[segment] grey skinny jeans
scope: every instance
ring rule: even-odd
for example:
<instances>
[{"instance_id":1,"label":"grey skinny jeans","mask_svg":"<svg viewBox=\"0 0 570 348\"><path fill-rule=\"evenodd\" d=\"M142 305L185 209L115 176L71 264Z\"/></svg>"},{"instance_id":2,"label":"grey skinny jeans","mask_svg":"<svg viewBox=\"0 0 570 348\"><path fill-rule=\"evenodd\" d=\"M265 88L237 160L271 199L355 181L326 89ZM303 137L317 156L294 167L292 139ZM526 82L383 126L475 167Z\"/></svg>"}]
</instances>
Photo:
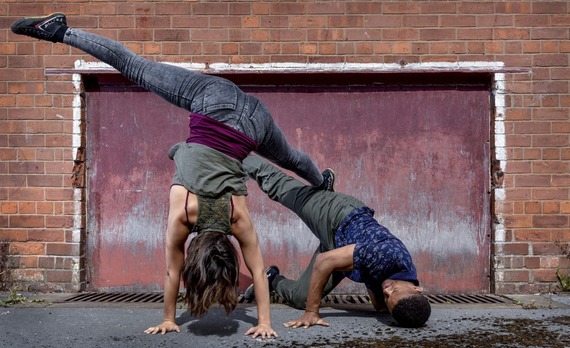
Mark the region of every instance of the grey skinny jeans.
<instances>
[{"instance_id":1,"label":"grey skinny jeans","mask_svg":"<svg viewBox=\"0 0 570 348\"><path fill-rule=\"evenodd\" d=\"M344 194L322 190L309 186L286 174L266 161L254 155L249 155L243 162L243 167L247 174L258 183L260 189L268 195L270 199L280 203L298 215L320 242L308 266L299 279L295 280L288 279L281 275L277 275L271 284L276 292L288 303L297 308L304 309L308 293L313 266L317 255L336 248L334 240L336 231L345 218L355 209L363 207L364 203L353 197ZM345 276L342 272L333 272L323 289L322 296L325 296L336 287Z\"/></svg>"},{"instance_id":2,"label":"grey skinny jeans","mask_svg":"<svg viewBox=\"0 0 570 348\"><path fill-rule=\"evenodd\" d=\"M290 146L282 132L276 124L266 107L257 98L242 91L233 83L223 78L195 72L179 67L149 60L137 55L120 43L102 36L69 27L62 41L68 45L77 48L110 65L131 81L160 96L169 102L188 111L211 117L249 136L258 144L257 153L282 167L292 171L315 186L322 183L322 175L308 155Z\"/></svg>"}]
</instances>

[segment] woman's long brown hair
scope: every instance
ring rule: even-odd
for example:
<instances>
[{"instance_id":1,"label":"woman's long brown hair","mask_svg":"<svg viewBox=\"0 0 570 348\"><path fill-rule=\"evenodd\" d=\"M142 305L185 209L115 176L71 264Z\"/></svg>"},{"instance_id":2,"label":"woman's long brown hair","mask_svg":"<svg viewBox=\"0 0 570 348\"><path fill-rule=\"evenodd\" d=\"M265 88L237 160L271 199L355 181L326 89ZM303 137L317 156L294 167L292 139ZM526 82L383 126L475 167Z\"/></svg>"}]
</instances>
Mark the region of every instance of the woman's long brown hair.
<instances>
[{"instance_id":1,"label":"woman's long brown hair","mask_svg":"<svg viewBox=\"0 0 570 348\"><path fill-rule=\"evenodd\" d=\"M182 273L182 277L186 290L185 301L191 314L196 317L202 317L207 311L211 305L217 302L223 307L228 315L236 308L238 298L237 290L239 275L239 260L237 251L228 236L220 232L213 232L209 231L200 233L190 241Z\"/></svg>"}]
</instances>

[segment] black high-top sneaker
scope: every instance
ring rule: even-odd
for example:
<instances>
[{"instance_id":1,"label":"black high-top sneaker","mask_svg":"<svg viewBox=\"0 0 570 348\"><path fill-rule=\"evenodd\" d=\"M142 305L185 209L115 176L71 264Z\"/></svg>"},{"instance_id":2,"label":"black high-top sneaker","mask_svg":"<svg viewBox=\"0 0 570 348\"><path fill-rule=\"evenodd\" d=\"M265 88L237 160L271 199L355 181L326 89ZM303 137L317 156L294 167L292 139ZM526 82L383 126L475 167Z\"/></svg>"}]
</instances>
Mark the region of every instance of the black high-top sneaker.
<instances>
[{"instance_id":1,"label":"black high-top sneaker","mask_svg":"<svg viewBox=\"0 0 570 348\"><path fill-rule=\"evenodd\" d=\"M12 32L16 34L29 36L35 38L55 42L62 42L63 36L67 28L67 24L65 15L61 13L55 13L42 17L32 17L21 19L13 23L11 27ZM58 32L61 28L63 32Z\"/></svg>"},{"instance_id":2,"label":"black high-top sneaker","mask_svg":"<svg viewBox=\"0 0 570 348\"><path fill-rule=\"evenodd\" d=\"M323 183L318 187L321 189L329 191L334 192L335 174L332 169L328 168L322 172L323 179Z\"/></svg>"},{"instance_id":3,"label":"black high-top sneaker","mask_svg":"<svg viewBox=\"0 0 570 348\"><path fill-rule=\"evenodd\" d=\"M274 290L272 286L272 282L279 273L280 272L278 267L274 265L270 266L266 269L266 274L269 284L269 290L270 292ZM245 291L243 295L244 299L248 301L250 301L254 299L255 298L254 287L252 283Z\"/></svg>"}]
</instances>

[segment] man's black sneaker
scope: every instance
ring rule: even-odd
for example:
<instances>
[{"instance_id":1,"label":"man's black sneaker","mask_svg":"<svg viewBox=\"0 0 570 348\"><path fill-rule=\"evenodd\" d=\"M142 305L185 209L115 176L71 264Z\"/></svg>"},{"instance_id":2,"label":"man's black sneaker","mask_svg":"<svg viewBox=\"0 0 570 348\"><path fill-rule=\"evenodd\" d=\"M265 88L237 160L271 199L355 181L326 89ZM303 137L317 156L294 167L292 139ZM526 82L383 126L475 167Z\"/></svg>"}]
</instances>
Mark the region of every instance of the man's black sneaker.
<instances>
[{"instance_id":1,"label":"man's black sneaker","mask_svg":"<svg viewBox=\"0 0 570 348\"><path fill-rule=\"evenodd\" d=\"M31 17L18 20L12 24L11 29L13 33L33 37L38 39L56 42L61 42L64 33L58 33L58 30L63 27L67 27L67 24L65 15L61 13L55 13L42 17Z\"/></svg>"},{"instance_id":2,"label":"man's black sneaker","mask_svg":"<svg viewBox=\"0 0 570 348\"><path fill-rule=\"evenodd\" d=\"M323 183L318 187L322 189L329 191L334 192L334 189L335 175L332 169L328 168L324 170L322 174L323 178Z\"/></svg>"},{"instance_id":3,"label":"man's black sneaker","mask_svg":"<svg viewBox=\"0 0 570 348\"><path fill-rule=\"evenodd\" d=\"M274 265L270 266L265 270L266 274L269 284L269 290L270 292L274 290L272 286L272 282L279 273L280 272L278 267ZM245 291L243 295L243 298L248 301L250 301L254 299L255 298L254 287L252 283Z\"/></svg>"}]
</instances>

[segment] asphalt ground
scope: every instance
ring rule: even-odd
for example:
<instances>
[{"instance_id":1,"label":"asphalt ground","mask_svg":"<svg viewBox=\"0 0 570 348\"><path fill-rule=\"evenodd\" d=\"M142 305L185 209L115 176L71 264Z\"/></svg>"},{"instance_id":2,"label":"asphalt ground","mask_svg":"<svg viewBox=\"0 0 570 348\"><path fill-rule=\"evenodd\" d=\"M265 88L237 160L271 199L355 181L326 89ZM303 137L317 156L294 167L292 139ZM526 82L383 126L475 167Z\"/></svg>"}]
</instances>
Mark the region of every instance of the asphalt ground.
<instances>
[{"instance_id":1,"label":"asphalt ground","mask_svg":"<svg viewBox=\"0 0 570 348\"><path fill-rule=\"evenodd\" d=\"M211 347L398 347L570 347L570 295L531 295L509 296L512 302L506 304L460 305L437 304L432 306L432 315L426 326L418 329L399 328L388 314L377 315L369 304L341 304L322 308L321 315L331 326L293 329L282 327L284 322L298 318L303 312L281 304L272 304L272 324L280 337L271 339L254 339L243 334L258 321L255 304L240 304L230 316L226 317L221 309L213 307L203 319L193 318L182 309L177 310L177 320L182 332L163 335L148 335L143 332L146 328L158 324L162 317L162 304L143 304L63 303L63 299L73 294L24 294L24 303L0 307L0 347ZM5 301L10 294L0 292L0 300Z\"/></svg>"}]
</instances>

